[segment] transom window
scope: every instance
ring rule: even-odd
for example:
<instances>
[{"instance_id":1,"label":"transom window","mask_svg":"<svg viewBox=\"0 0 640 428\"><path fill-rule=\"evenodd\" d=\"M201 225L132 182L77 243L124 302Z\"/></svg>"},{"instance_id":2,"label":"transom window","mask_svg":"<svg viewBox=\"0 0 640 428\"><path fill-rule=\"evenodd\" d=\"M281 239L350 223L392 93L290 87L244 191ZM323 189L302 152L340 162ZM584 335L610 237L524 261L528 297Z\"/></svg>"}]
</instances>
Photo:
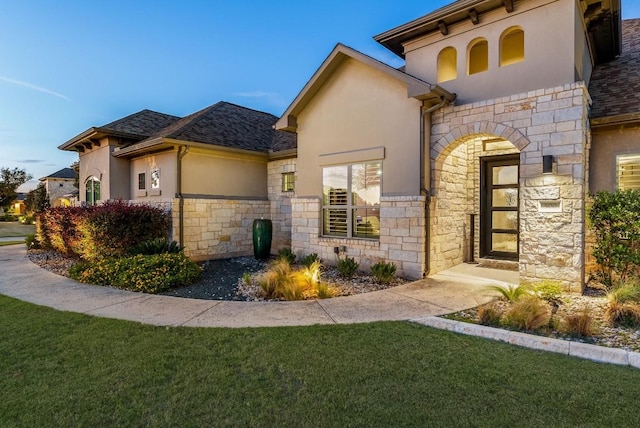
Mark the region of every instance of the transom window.
<instances>
[{"instance_id":1,"label":"transom window","mask_svg":"<svg viewBox=\"0 0 640 428\"><path fill-rule=\"evenodd\" d=\"M381 170L381 160L363 163L328 167L323 168L323 234L327 236L335 236L351 238L359 238L378 239L380 235L380 204L382 171Z\"/></svg>"},{"instance_id":2,"label":"transom window","mask_svg":"<svg viewBox=\"0 0 640 428\"><path fill-rule=\"evenodd\" d=\"M100 192L101 194L101 186L100 180L93 176L90 176L85 183L86 191L86 203L89 205L95 205L99 201L101 197Z\"/></svg>"},{"instance_id":3,"label":"transom window","mask_svg":"<svg viewBox=\"0 0 640 428\"><path fill-rule=\"evenodd\" d=\"M640 190L640 154L629 154L627 155L618 155L616 159L617 161L617 186L618 190Z\"/></svg>"}]
</instances>

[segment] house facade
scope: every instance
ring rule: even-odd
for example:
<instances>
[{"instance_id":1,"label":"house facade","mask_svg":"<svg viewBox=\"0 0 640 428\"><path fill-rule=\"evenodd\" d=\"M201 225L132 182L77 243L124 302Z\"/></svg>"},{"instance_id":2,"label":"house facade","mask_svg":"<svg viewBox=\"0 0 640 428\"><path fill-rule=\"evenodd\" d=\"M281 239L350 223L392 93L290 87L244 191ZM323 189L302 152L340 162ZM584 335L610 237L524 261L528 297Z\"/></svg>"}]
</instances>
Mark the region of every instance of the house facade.
<instances>
[{"instance_id":1,"label":"house facade","mask_svg":"<svg viewBox=\"0 0 640 428\"><path fill-rule=\"evenodd\" d=\"M51 207L65 207L70 206L77 200L78 192L76 185L77 176L75 171L71 168L64 168L38 180L44 185Z\"/></svg>"},{"instance_id":2,"label":"house facade","mask_svg":"<svg viewBox=\"0 0 640 428\"><path fill-rule=\"evenodd\" d=\"M522 280L559 279L573 286L583 284L585 259L585 206L589 193L592 106L599 101L592 98L589 86L593 74L623 53L619 1L532 0L510 1L457 1L430 14L376 36L375 40L406 60L402 71L388 67L339 44L279 120L276 128L298 133L298 188L293 202L292 243L295 252L310 247L327 259L337 248L368 266L380 259L395 262L405 276L414 277L435 273L466 261L518 269ZM596 174L608 175L616 170L605 164Z\"/></svg>"},{"instance_id":3,"label":"house facade","mask_svg":"<svg viewBox=\"0 0 640 428\"><path fill-rule=\"evenodd\" d=\"M290 246L290 197L293 189L283 189L281 182L295 172L295 134L273 130L276 116L228 103L220 102L183 118L144 110L100 127L91 128L61 145L59 149L77 151L79 155L80 185L80 202L89 205L116 199L161 206L172 214L172 239L177 240L191 258L199 260L252 254L252 221L257 218L272 218L274 222L274 249Z\"/></svg>"},{"instance_id":4,"label":"house facade","mask_svg":"<svg viewBox=\"0 0 640 428\"><path fill-rule=\"evenodd\" d=\"M588 237L585 219L590 192L636 187L634 173L640 171L640 51L640 20L621 21L620 0L460 0L373 38L406 62L399 70L338 43L280 118L222 102L185 118L144 111L99 128L92 128L59 147L80 152L81 200L87 203L116 198L162 204L173 213L173 239L179 239L193 258L211 258L251 254L251 222L258 217L272 218L274 224L274 250L288 245L299 255L315 252L328 263L345 256L354 257L365 269L380 260L395 263L401 276L418 279L465 262L518 270L521 280L558 279L571 286L584 284Z\"/></svg>"}]
</instances>

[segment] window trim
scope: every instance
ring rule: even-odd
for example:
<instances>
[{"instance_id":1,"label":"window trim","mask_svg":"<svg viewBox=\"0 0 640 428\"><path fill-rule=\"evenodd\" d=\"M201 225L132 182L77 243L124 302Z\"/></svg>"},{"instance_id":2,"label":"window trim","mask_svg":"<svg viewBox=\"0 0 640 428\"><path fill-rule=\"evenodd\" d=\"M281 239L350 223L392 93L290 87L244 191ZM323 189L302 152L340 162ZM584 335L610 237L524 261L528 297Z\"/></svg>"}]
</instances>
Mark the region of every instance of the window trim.
<instances>
[{"instance_id":1,"label":"window trim","mask_svg":"<svg viewBox=\"0 0 640 428\"><path fill-rule=\"evenodd\" d=\"M467 74L468 76L479 74L488 71L490 67L489 60L489 44L487 39L483 37L479 37L471 41L468 46L467 51ZM486 67L480 70L472 72L472 52L479 44L485 44L487 52L483 59L486 64Z\"/></svg>"},{"instance_id":2,"label":"window trim","mask_svg":"<svg viewBox=\"0 0 640 428\"><path fill-rule=\"evenodd\" d=\"M525 37L526 37L524 30L518 26L510 27L503 31L499 39L499 67L505 67L525 61L526 57L525 55L526 51L526 41ZM506 62L504 59L504 43L507 38L511 36L516 33L522 33L522 59L514 61Z\"/></svg>"},{"instance_id":3,"label":"window trim","mask_svg":"<svg viewBox=\"0 0 640 428\"><path fill-rule=\"evenodd\" d=\"M379 241L380 237L380 233L379 228L377 236L368 237L358 236L354 236L354 214L357 210L370 209L378 211L378 218L380 218L380 198L382 197L383 179L383 163L382 159L336 165L327 165L322 168L323 177L322 182L323 191L322 195L321 212L321 237L326 238L353 239L359 239L371 241ZM380 179L379 186L380 190L377 205L355 205L353 202L353 166L358 165L364 165L366 170L366 164L379 163L380 173ZM325 204L324 185L324 170L328 168L333 168L336 167L347 167L347 201L346 205L335 205ZM346 211L346 235L328 234L325 230L325 211L332 210Z\"/></svg>"},{"instance_id":4,"label":"window trim","mask_svg":"<svg viewBox=\"0 0 640 428\"><path fill-rule=\"evenodd\" d=\"M138 175L138 188L139 192L140 190L142 191L146 190L146 172L139 172Z\"/></svg>"},{"instance_id":5,"label":"window trim","mask_svg":"<svg viewBox=\"0 0 640 428\"><path fill-rule=\"evenodd\" d=\"M93 176L89 176L85 181L85 203L92 206L97 204L101 199L101 181L97 177ZM98 197L96 200L96 182L98 185ZM91 194L91 198L86 198Z\"/></svg>"},{"instance_id":6,"label":"window trim","mask_svg":"<svg viewBox=\"0 0 640 428\"><path fill-rule=\"evenodd\" d=\"M441 50L438 54L437 59L437 83L441 83L450 81L454 80L458 78L458 56L457 49L452 46L447 46ZM443 55L449 52L453 53L453 64L445 63ZM444 76L445 66L443 65L452 66L453 72L451 76Z\"/></svg>"}]
</instances>

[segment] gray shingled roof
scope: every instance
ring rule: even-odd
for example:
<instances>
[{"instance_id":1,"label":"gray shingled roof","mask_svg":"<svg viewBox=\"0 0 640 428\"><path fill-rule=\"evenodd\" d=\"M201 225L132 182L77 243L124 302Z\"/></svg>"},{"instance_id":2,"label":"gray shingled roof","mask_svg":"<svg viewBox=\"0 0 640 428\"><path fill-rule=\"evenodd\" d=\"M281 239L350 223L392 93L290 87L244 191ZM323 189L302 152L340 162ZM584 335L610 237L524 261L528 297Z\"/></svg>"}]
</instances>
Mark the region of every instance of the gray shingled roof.
<instances>
[{"instance_id":1,"label":"gray shingled roof","mask_svg":"<svg viewBox=\"0 0 640 428\"><path fill-rule=\"evenodd\" d=\"M181 119L178 117L146 109L99 127L100 130L126 133L139 135L145 137L152 135L160 130L169 126Z\"/></svg>"},{"instance_id":2,"label":"gray shingled roof","mask_svg":"<svg viewBox=\"0 0 640 428\"><path fill-rule=\"evenodd\" d=\"M143 145L150 140L163 138L202 143L225 147L264 152L271 150L278 151L296 148L296 135L274 130L273 126L278 118L273 115L226 102L219 102L211 106L179 120L154 134L139 144Z\"/></svg>"},{"instance_id":3,"label":"gray shingled roof","mask_svg":"<svg viewBox=\"0 0 640 428\"><path fill-rule=\"evenodd\" d=\"M593 101L591 113L592 118L597 118L630 114L635 113L640 113L640 19L622 20L622 55L614 61L599 65L594 69L589 86L589 91Z\"/></svg>"},{"instance_id":4,"label":"gray shingled roof","mask_svg":"<svg viewBox=\"0 0 640 428\"><path fill-rule=\"evenodd\" d=\"M76 174L74 170L70 168L64 168L44 177L40 180L43 180L49 178L73 179L77 178L76 177Z\"/></svg>"}]
</instances>

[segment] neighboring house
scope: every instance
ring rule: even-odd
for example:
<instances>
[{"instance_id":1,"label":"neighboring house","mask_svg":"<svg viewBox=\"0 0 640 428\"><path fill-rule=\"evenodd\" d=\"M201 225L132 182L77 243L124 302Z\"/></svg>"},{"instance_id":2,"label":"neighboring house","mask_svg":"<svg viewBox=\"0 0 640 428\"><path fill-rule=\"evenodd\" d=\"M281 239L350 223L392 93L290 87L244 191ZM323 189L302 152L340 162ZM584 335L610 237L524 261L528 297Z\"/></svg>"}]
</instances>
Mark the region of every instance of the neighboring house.
<instances>
[{"instance_id":1,"label":"neighboring house","mask_svg":"<svg viewBox=\"0 0 640 428\"><path fill-rule=\"evenodd\" d=\"M78 196L78 190L76 187L77 174L72 168L64 168L38 180L44 185L51 207L66 207L71 206Z\"/></svg>"},{"instance_id":2,"label":"neighboring house","mask_svg":"<svg viewBox=\"0 0 640 428\"><path fill-rule=\"evenodd\" d=\"M630 73L637 73L637 56L625 63L624 56L617 60L622 46L619 1L533 0L460 0L374 38L406 61L399 71L339 44L308 82L278 122L275 128L298 133L297 196L292 202L292 245L294 252L315 252L327 260L338 247L367 266L381 259L396 262L401 273L412 278L443 270L468 260L495 266L513 266L519 270L521 281L554 278L573 286L583 284L585 251L585 202L589 193L588 174L614 176L614 162L588 164L591 142L590 111L597 112L600 99L588 91L592 76L604 78L602 91L623 94L627 83L605 77L616 75L618 66L629 63ZM594 145L609 138L614 151L621 136L629 144L628 153L640 153L640 142L633 143L633 125L625 130L612 118L615 131L597 127L609 137L594 135ZM638 32L636 23L625 23L625 37ZM626 120L639 117L617 105ZM637 113L638 102L631 102L629 108Z\"/></svg>"},{"instance_id":3,"label":"neighboring house","mask_svg":"<svg viewBox=\"0 0 640 428\"><path fill-rule=\"evenodd\" d=\"M26 207L25 203L26 197L26 193L21 192L17 192L16 196L10 207L8 211L15 215L22 215L26 214Z\"/></svg>"},{"instance_id":4,"label":"neighboring house","mask_svg":"<svg viewBox=\"0 0 640 428\"><path fill-rule=\"evenodd\" d=\"M182 119L145 110L105 126L91 129L59 147L80 153L81 200L88 202L117 198L164 204L172 209L175 235L194 258L209 258L251 253L250 230L252 218L269 217L275 221L275 248L290 245L296 254L316 253L329 263L338 255L354 257L365 268L380 260L395 262L401 275L416 279L468 261L519 270L521 280L559 279L572 286L583 284L585 274L586 238L585 208L590 192L601 189L633 188L640 165L639 20L621 21L620 0L461 0L374 37L406 63L398 70L339 43L280 118L222 102Z\"/></svg>"},{"instance_id":5,"label":"neighboring house","mask_svg":"<svg viewBox=\"0 0 640 428\"><path fill-rule=\"evenodd\" d=\"M225 102L220 102L184 118L145 110L103 126L90 129L61 145L61 150L78 150L82 203L92 204L111 199L121 199L164 206L173 216L173 238L186 248L186 253L196 260L247 254L252 252L251 224L255 218L271 218L274 222L274 249L290 245L290 197L293 188L282 188L281 183L288 179L291 186L295 169L295 134L274 130L275 116Z\"/></svg>"}]
</instances>

